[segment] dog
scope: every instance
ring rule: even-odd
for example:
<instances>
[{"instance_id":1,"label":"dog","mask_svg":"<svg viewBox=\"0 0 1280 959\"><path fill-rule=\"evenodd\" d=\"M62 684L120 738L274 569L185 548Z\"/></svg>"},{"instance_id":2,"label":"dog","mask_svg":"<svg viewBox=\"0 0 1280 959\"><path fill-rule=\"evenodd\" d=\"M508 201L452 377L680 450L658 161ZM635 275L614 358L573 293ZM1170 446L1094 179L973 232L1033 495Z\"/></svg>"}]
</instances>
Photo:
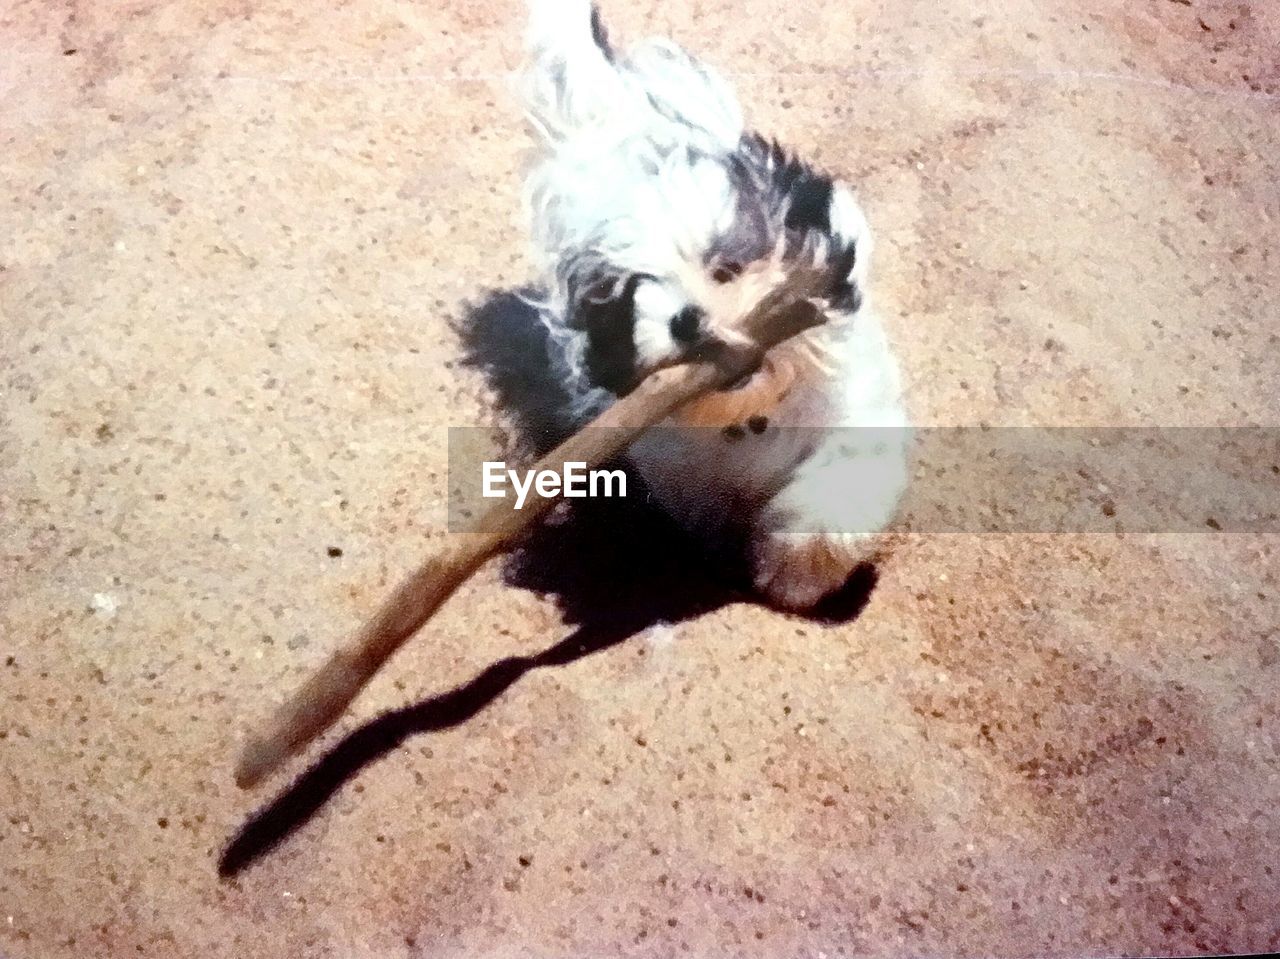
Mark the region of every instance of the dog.
<instances>
[{"instance_id":1,"label":"dog","mask_svg":"<svg viewBox=\"0 0 1280 959\"><path fill-rule=\"evenodd\" d=\"M722 77L671 41L651 38L622 51L611 42L597 7L588 0L531 0L522 94L538 146L523 182L534 256L545 294L535 303L552 345L550 361L572 400L571 418L579 426L631 389L647 373L691 356L711 342L740 343L734 323L800 264L823 263L835 279L819 301L826 323L770 352L753 376L688 405L634 444L627 455L662 508L714 549L731 549L745 559L755 589L781 609L805 612L839 589L859 566L878 557L907 485L909 432L896 360L868 297L872 237L851 187L745 127L741 107Z\"/></svg>"}]
</instances>

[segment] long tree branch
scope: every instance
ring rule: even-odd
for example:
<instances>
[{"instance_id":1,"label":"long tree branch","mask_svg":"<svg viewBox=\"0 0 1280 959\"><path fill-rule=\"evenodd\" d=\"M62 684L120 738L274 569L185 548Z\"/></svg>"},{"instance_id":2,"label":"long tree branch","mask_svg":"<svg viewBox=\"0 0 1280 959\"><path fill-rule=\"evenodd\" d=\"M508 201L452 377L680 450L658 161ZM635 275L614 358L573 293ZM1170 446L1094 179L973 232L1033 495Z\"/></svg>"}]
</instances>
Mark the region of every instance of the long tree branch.
<instances>
[{"instance_id":1,"label":"long tree branch","mask_svg":"<svg viewBox=\"0 0 1280 959\"><path fill-rule=\"evenodd\" d=\"M531 488L522 510L513 510L505 500L495 503L481 517L474 532L465 534L441 555L430 558L404 580L348 645L335 652L274 714L262 731L246 740L234 774L240 788L253 787L329 728L394 652L415 634L464 581L495 555L510 548L556 501ZM587 469L598 467L624 451L645 429L664 420L683 405L750 373L759 363L765 351L821 323L824 315L808 298L820 294L824 270L802 270L759 303L739 325L753 347L741 350L723 350L696 361L652 372L630 393L541 459L532 468L563 473L566 462L585 463Z\"/></svg>"}]
</instances>

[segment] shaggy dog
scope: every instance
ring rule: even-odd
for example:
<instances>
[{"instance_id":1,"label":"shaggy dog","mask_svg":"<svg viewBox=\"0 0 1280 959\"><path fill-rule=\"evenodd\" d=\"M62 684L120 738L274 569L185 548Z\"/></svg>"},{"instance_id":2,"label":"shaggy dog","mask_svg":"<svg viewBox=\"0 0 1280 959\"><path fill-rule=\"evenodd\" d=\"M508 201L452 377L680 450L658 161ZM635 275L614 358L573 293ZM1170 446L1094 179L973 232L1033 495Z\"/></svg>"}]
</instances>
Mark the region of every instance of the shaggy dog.
<instances>
[{"instance_id":1,"label":"shaggy dog","mask_svg":"<svg viewBox=\"0 0 1280 959\"><path fill-rule=\"evenodd\" d=\"M523 93L540 146L525 183L535 252L547 294L537 305L554 345L550 361L574 398L572 416L581 424L655 368L673 363L714 341L741 342L734 322L799 264L825 263L836 278L820 304L828 316L826 324L774 350L754 376L685 407L674 420L650 431L627 454L656 498L680 523L715 547L745 550L755 588L784 609L806 610L841 586L858 565L874 557L906 486L907 427L896 363L866 292L872 236L851 189L744 127L740 105L723 79L668 40L647 40L623 52L611 43L590 0L532 0Z\"/></svg>"}]
</instances>

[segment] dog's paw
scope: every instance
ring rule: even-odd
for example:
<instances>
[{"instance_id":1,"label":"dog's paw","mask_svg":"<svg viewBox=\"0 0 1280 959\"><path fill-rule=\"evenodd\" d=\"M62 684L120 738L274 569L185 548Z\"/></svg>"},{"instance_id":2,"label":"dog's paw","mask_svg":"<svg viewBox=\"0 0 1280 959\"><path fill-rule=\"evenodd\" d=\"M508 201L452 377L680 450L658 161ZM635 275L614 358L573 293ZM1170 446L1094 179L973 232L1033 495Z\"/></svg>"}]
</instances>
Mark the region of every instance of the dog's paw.
<instances>
[{"instance_id":1,"label":"dog's paw","mask_svg":"<svg viewBox=\"0 0 1280 959\"><path fill-rule=\"evenodd\" d=\"M878 557L879 542L877 537L816 535L790 536L771 531L755 538L751 548L752 577L755 588L772 603L783 609L800 612L811 609L825 597L841 588L859 566Z\"/></svg>"}]
</instances>

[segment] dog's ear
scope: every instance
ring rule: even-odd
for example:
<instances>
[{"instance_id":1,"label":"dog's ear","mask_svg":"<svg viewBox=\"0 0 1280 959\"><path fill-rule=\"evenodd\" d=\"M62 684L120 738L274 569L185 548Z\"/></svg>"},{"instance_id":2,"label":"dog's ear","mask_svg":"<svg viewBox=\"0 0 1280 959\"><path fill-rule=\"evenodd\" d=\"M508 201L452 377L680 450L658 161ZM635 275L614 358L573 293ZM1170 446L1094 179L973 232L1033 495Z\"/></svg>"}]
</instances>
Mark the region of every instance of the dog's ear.
<instances>
[{"instance_id":1,"label":"dog's ear","mask_svg":"<svg viewBox=\"0 0 1280 959\"><path fill-rule=\"evenodd\" d=\"M783 210L785 230L801 235L810 231L828 232L831 227L830 210L835 182L786 150L775 140L768 140L758 134L744 134L739 150L744 162L754 168L773 204Z\"/></svg>"}]
</instances>

